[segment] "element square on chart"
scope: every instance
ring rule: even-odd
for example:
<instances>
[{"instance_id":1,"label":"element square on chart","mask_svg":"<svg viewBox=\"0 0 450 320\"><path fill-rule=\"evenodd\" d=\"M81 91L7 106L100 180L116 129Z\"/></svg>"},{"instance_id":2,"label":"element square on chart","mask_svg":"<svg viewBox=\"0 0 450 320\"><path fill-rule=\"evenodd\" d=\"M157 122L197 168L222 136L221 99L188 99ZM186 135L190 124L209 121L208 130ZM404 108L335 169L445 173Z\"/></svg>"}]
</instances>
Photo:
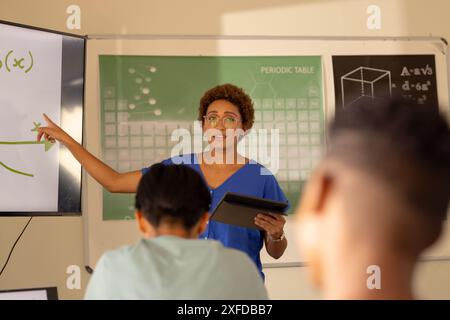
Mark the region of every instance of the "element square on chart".
<instances>
[{"instance_id":1,"label":"element square on chart","mask_svg":"<svg viewBox=\"0 0 450 320\"><path fill-rule=\"evenodd\" d=\"M287 132L290 133L297 133L298 131L297 126L297 122L288 122L287 125Z\"/></svg>"},{"instance_id":2,"label":"element square on chart","mask_svg":"<svg viewBox=\"0 0 450 320\"><path fill-rule=\"evenodd\" d=\"M141 124L139 124L131 123L130 126L130 134L133 135L141 135L141 126L142 128Z\"/></svg>"},{"instance_id":3,"label":"element square on chart","mask_svg":"<svg viewBox=\"0 0 450 320\"><path fill-rule=\"evenodd\" d=\"M128 137L119 137L118 140L118 147L121 148L127 148L129 145L129 141Z\"/></svg>"},{"instance_id":4,"label":"element square on chart","mask_svg":"<svg viewBox=\"0 0 450 320\"><path fill-rule=\"evenodd\" d=\"M319 134L312 134L310 135L311 145L320 145L321 143L321 139Z\"/></svg>"},{"instance_id":5,"label":"element square on chart","mask_svg":"<svg viewBox=\"0 0 450 320\"><path fill-rule=\"evenodd\" d=\"M301 121L308 121L308 112L306 111L298 111L298 120Z\"/></svg>"},{"instance_id":6,"label":"element square on chart","mask_svg":"<svg viewBox=\"0 0 450 320\"><path fill-rule=\"evenodd\" d=\"M144 135L143 140L143 146L146 147L150 147L154 146L154 138L152 137L145 137Z\"/></svg>"},{"instance_id":7,"label":"element square on chart","mask_svg":"<svg viewBox=\"0 0 450 320\"><path fill-rule=\"evenodd\" d=\"M263 99L262 102L262 109L266 109L265 110L269 109L273 109L273 99Z\"/></svg>"},{"instance_id":8,"label":"element square on chart","mask_svg":"<svg viewBox=\"0 0 450 320\"><path fill-rule=\"evenodd\" d=\"M296 111L292 110L288 110L290 111L286 111L286 118L289 120L293 121L297 120L297 116Z\"/></svg>"},{"instance_id":9,"label":"element square on chart","mask_svg":"<svg viewBox=\"0 0 450 320\"><path fill-rule=\"evenodd\" d=\"M105 110L108 111L115 111L116 109L115 100L111 99L105 99L104 102Z\"/></svg>"},{"instance_id":10,"label":"element square on chart","mask_svg":"<svg viewBox=\"0 0 450 320\"><path fill-rule=\"evenodd\" d=\"M266 111L263 111L263 121L272 121L274 120L273 115L273 111L268 110L264 110Z\"/></svg>"},{"instance_id":11,"label":"element square on chart","mask_svg":"<svg viewBox=\"0 0 450 320\"><path fill-rule=\"evenodd\" d=\"M103 93L104 97L107 98L114 98L115 96L115 87L106 87Z\"/></svg>"},{"instance_id":12,"label":"element square on chart","mask_svg":"<svg viewBox=\"0 0 450 320\"><path fill-rule=\"evenodd\" d=\"M128 149L119 149L118 154L118 159L121 160L129 160L130 158L130 154Z\"/></svg>"},{"instance_id":13,"label":"element square on chart","mask_svg":"<svg viewBox=\"0 0 450 320\"><path fill-rule=\"evenodd\" d=\"M319 121L320 117L319 111L317 110L311 110L309 113L309 120L312 121Z\"/></svg>"},{"instance_id":14,"label":"element square on chart","mask_svg":"<svg viewBox=\"0 0 450 320\"><path fill-rule=\"evenodd\" d=\"M319 133L320 131L320 123L318 122L312 121L309 123L310 127L310 132L313 133Z\"/></svg>"},{"instance_id":15,"label":"element square on chart","mask_svg":"<svg viewBox=\"0 0 450 320\"><path fill-rule=\"evenodd\" d=\"M281 121L285 120L285 112L283 111L275 111L274 114L275 118L274 116L275 121ZM295 120L295 119L296 118L292 119Z\"/></svg>"},{"instance_id":16,"label":"element square on chart","mask_svg":"<svg viewBox=\"0 0 450 320\"><path fill-rule=\"evenodd\" d=\"M144 149L143 151L143 155L144 159L148 159L150 160L154 158L155 156L154 150L152 149Z\"/></svg>"},{"instance_id":17,"label":"element square on chart","mask_svg":"<svg viewBox=\"0 0 450 320\"><path fill-rule=\"evenodd\" d=\"M309 131L309 126L308 122L299 122L299 132L304 133L308 133Z\"/></svg>"},{"instance_id":18,"label":"element square on chart","mask_svg":"<svg viewBox=\"0 0 450 320\"><path fill-rule=\"evenodd\" d=\"M116 138L114 137L106 137L105 140L105 144L106 148L113 148L117 147Z\"/></svg>"},{"instance_id":19,"label":"element square on chart","mask_svg":"<svg viewBox=\"0 0 450 320\"><path fill-rule=\"evenodd\" d=\"M114 124L106 124L105 127L105 135L115 135L117 134L116 125Z\"/></svg>"},{"instance_id":20,"label":"element square on chart","mask_svg":"<svg viewBox=\"0 0 450 320\"><path fill-rule=\"evenodd\" d=\"M320 108L320 104L319 99L315 98L311 98L309 101L309 109L316 109Z\"/></svg>"},{"instance_id":21,"label":"element square on chart","mask_svg":"<svg viewBox=\"0 0 450 320\"><path fill-rule=\"evenodd\" d=\"M117 154L116 149L112 149L110 150L106 150L104 154L105 160L109 161L113 160L113 161L117 160Z\"/></svg>"},{"instance_id":22,"label":"element square on chart","mask_svg":"<svg viewBox=\"0 0 450 320\"><path fill-rule=\"evenodd\" d=\"M284 109L285 107L285 99L281 98L279 98L275 100L275 109Z\"/></svg>"},{"instance_id":23,"label":"element square on chart","mask_svg":"<svg viewBox=\"0 0 450 320\"><path fill-rule=\"evenodd\" d=\"M307 100L306 98L298 98L297 101L297 109L307 109L308 105Z\"/></svg>"},{"instance_id":24,"label":"element square on chart","mask_svg":"<svg viewBox=\"0 0 450 320\"><path fill-rule=\"evenodd\" d=\"M142 130L144 135L153 135L154 133L154 127L153 125L149 123L145 123L144 125L143 123Z\"/></svg>"},{"instance_id":25,"label":"element square on chart","mask_svg":"<svg viewBox=\"0 0 450 320\"><path fill-rule=\"evenodd\" d=\"M299 181L300 179L300 172L297 170L290 170L289 173L289 181Z\"/></svg>"},{"instance_id":26,"label":"element square on chart","mask_svg":"<svg viewBox=\"0 0 450 320\"><path fill-rule=\"evenodd\" d=\"M141 147L141 137L131 137L130 139L130 143L131 147L136 147L134 148Z\"/></svg>"},{"instance_id":27,"label":"element square on chart","mask_svg":"<svg viewBox=\"0 0 450 320\"><path fill-rule=\"evenodd\" d=\"M127 110L128 110L128 104L127 100L122 99L118 99L120 100L117 100L117 109L122 111Z\"/></svg>"},{"instance_id":28,"label":"element square on chart","mask_svg":"<svg viewBox=\"0 0 450 320\"><path fill-rule=\"evenodd\" d=\"M128 161L121 161L123 162L119 162L119 171L121 172L125 172L130 171L130 162Z\"/></svg>"},{"instance_id":29,"label":"element square on chart","mask_svg":"<svg viewBox=\"0 0 450 320\"><path fill-rule=\"evenodd\" d=\"M141 149L131 149L130 155L131 153L131 159L134 160L138 160L142 159L142 153Z\"/></svg>"},{"instance_id":30,"label":"element square on chart","mask_svg":"<svg viewBox=\"0 0 450 320\"><path fill-rule=\"evenodd\" d=\"M296 109L296 99L290 98L288 99L286 99L286 109Z\"/></svg>"},{"instance_id":31,"label":"element square on chart","mask_svg":"<svg viewBox=\"0 0 450 320\"><path fill-rule=\"evenodd\" d=\"M299 135L299 139L298 141L300 145L309 145L310 141L310 136L307 134L301 134Z\"/></svg>"},{"instance_id":32,"label":"element square on chart","mask_svg":"<svg viewBox=\"0 0 450 320\"><path fill-rule=\"evenodd\" d=\"M129 118L129 113L127 112L118 112L117 115L117 121L120 122L127 122Z\"/></svg>"},{"instance_id":33,"label":"element square on chart","mask_svg":"<svg viewBox=\"0 0 450 320\"><path fill-rule=\"evenodd\" d=\"M116 121L116 113L114 112L106 112L104 113L105 117L105 123L115 123Z\"/></svg>"}]
</instances>

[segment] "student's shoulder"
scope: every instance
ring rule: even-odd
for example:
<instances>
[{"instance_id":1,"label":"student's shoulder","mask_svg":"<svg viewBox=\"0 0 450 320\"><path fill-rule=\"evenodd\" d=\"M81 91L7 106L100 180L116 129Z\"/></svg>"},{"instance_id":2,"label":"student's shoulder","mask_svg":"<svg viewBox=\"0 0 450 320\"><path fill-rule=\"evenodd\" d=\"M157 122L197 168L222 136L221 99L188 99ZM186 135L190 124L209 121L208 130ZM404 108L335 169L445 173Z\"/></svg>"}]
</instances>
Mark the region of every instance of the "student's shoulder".
<instances>
[{"instance_id":1,"label":"student's shoulder","mask_svg":"<svg viewBox=\"0 0 450 320\"><path fill-rule=\"evenodd\" d=\"M218 240L209 239L207 240L198 239L194 240L190 240L190 242L196 243L202 250L206 251L210 251L210 253L215 252L217 256L221 259L226 261L227 259L236 260L240 260L248 258L246 254L238 250L226 247Z\"/></svg>"},{"instance_id":2,"label":"student's shoulder","mask_svg":"<svg viewBox=\"0 0 450 320\"><path fill-rule=\"evenodd\" d=\"M107 264L116 262L117 261L121 261L125 258L128 258L134 254L142 245L141 241L140 241L135 244L131 245L125 245L120 247L116 249L109 250L104 253L99 261L103 262L103 264Z\"/></svg>"},{"instance_id":3,"label":"student's shoulder","mask_svg":"<svg viewBox=\"0 0 450 320\"><path fill-rule=\"evenodd\" d=\"M259 294L262 299L266 299L267 295L261 278L260 273L255 264L248 255L243 252L242 251L230 248L224 248L220 256L219 264L222 269L223 274L227 274L227 278L234 282L239 283L245 287L252 288L250 296L254 299L255 298L254 294Z\"/></svg>"}]
</instances>

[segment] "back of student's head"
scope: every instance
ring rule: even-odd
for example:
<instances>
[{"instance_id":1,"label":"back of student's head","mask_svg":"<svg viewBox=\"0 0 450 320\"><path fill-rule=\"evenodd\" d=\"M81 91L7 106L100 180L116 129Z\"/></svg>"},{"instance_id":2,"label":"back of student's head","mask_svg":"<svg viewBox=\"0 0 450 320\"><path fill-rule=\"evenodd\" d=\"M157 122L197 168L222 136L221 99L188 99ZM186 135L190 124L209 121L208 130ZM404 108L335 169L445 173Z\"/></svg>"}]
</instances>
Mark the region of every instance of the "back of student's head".
<instances>
[{"instance_id":1,"label":"back of student's head","mask_svg":"<svg viewBox=\"0 0 450 320\"><path fill-rule=\"evenodd\" d=\"M307 212L329 208L328 212L341 212L341 216L332 223L333 235L350 238L354 244L374 243L379 248L414 256L418 254L435 241L439 237L449 204L450 190L450 134L448 124L438 110L402 100L375 100L371 102L366 101L351 105L338 112L329 127L329 137L325 157L312 177L304 194L300 211Z\"/></svg>"},{"instance_id":2,"label":"back of student's head","mask_svg":"<svg viewBox=\"0 0 450 320\"><path fill-rule=\"evenodd\" d=\"M330 138L327 159L339 161L352 170L368 177L367 182L378 181L387 196L389 194L391 209L398 208L406 214L398 219L415 219L420 227L418 236L424 240L421 244L425 248L439 236L441 223L445 218L449 204L450 190L450 132L446 120L440 115L437 106L435 109L404 100L376 100L370 103L366 102L352 105L337 114L329 129ZM369 190L371 185L367 185L366 189L354 190L349 199ZM378 199L366 204L376 206Z\"/></svg>"},{"instance_id":3,"label":"back of student's head","mask_svg":"<svg viewBox=\"0 0 450 320\"><path fill-rule=\"evenodd\" d=\"M419 254L436 241L440 234L450 201L450 132L447 122L438 110L402 100L376 100L372 102L355 103L338 112L329 127L329 135L325 156L311 177L303 193L298 212L299 237L303 255L309 262L313 282L323 288L326 295L336 298L357 289L367 293L366 282L367 277L366 268L370 265L383 265L383 271L399 275L410 271ZM338 273L346 269L347 275ZM385 285L383 290L390 291ZM337 285L335 279L341 279Z\"/></svg>"},{"instance_id":4,"label":"back of student's head","mask_svg":"<svg viewBox=\"0 0 450 320\"><path fill-rule=\"evenodd\" d=\"M142 213L145 218L152 226L157 228L161 223L176 224L181 225L188 231L197 224L202 216L208 211L211 203L211 198L210 193L201 176L195 171L184 165L172 165L154 164L147 173L143 175L138 186L135 201L135 208Z\"/></svg>"}]
</instances>

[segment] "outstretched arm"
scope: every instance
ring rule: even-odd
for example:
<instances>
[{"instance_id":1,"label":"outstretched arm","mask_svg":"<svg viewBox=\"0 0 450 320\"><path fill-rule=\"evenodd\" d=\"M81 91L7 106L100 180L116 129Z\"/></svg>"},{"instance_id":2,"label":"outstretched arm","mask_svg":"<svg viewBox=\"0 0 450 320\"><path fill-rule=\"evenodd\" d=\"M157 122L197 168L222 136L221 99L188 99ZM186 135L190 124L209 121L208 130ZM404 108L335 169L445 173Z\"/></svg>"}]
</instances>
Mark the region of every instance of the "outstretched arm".
<instances>
[{"instance_id":1,"label":"outstretched arm","mask_svg":"<svg viewBox=\"0 0 450 320\"><path fill-rule=\"evenodd\" d=\"M38 128L38 132L37 140L40 141L43 135L47 141L55 142L55 139L65 145L72 154L89 174L105 188L111 192L131 193L136 192L138 183L141 176L141 171L136 171L124 173L119 173L97 158L88 151L68 134L52 121L45 113L44 116L48 126Z\"/></svg>"}]
</instances>

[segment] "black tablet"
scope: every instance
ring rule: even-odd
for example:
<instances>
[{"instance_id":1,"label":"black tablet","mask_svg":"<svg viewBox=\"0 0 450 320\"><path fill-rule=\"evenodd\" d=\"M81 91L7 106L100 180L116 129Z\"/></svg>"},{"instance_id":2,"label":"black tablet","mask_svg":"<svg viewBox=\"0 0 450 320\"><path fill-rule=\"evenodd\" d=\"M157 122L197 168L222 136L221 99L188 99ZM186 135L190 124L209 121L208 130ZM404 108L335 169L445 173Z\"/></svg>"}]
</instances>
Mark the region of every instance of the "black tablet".
<instances>
[{"instance_id":1,"label":"black tablet","mask_svg":"<svg viewBox=\"0 0 450 320\"><path fill-rule=\"evenodd\" d=\"M221 200L209 219L211 220L243 227L263 230L254 224L254 219L257 214L271 213L276 214L287 215L285 212L288 206L288 202L280 202L257 197L248 196L231 192L227 192Z\"/></svg>"}]
</instances>

